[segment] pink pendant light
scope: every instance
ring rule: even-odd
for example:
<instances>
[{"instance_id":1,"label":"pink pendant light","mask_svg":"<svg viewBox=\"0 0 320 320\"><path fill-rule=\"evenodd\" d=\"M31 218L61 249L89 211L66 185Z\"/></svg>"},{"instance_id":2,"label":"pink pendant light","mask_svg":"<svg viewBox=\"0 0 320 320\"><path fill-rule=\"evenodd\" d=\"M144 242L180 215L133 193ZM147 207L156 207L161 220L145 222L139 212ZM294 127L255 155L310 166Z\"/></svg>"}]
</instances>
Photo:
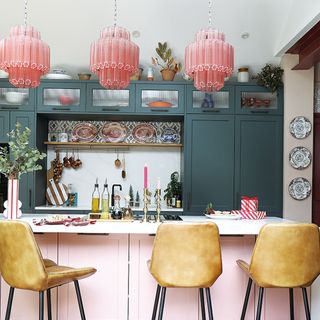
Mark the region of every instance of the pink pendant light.
<instances>
[{"instance_id":1,"label":"pink pendant light","mask_svg":"<svg viewBox=\"0 0 320 320\"><path fill-rule=\"evenodd\" d=\"M50 68L50 50L48 45L42 41L41 42L40 34L33 26L27 26L27 0L25 0L25 22L24 26L16 26L11 28L10 31L9 37L0 41L0 69L10 74L9 75L9 81L13 86L21 88L33 88L39 86L40 82L40 77L48 72Z\"/></svg>"},{"instance_id":2,"label":"pink pendant light","mask_svg":"<svg viewBox=\"0 0 320 320\"><path fill-rule=\"evenodd\" d=\"M193 79L194 79L194 86L201 91L217 91L224 87L224 79L232 74L234 66L234 49L229 43L225 42L225 37L223 33L215 29L211 28L211 1L209 1L209 28L200 30L195 37L195 41L187 46L185 50L185 73Z\"/></svg>"},{"instance_id":3,"label":"pink pendant light","mask_svg":"<svg viewBox=\"0 0 320 320\"><path fill-rule=\"evenodd\" d=\"M139 59L139 48L137 45L130 41L130 32L124 28L116 26L117 11L116 0L115 1L114 26L108 27L102 30L100 37L97 41L91 44L90 61L90 70L96 74L99 78L99 83L104 87L110 89L121 89L125 88L129 85L130 77L133 74L138 71Z\"/></svg>"}]
</instances>

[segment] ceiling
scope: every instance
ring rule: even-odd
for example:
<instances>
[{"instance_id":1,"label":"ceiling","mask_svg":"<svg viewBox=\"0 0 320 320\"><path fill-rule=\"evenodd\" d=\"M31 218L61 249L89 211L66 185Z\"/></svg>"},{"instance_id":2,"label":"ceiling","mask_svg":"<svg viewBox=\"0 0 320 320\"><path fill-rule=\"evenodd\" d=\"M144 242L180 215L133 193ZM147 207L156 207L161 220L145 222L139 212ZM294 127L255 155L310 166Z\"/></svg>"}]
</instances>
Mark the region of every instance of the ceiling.
<instances>
[{"instance_id":1,"label":"ceiling","mask_svg":"<svg viewBox=\"0 0 320 320\"><path fill-rule=\"evenodd\" d=\"M302 0L215 0L213 6L212 26L226 33L226 41L233 45L235 50L235 69L241 66L248 66L252 74L257 72L267 63L279 63L281 55L285 52L302 36L320 20L320 0L308 0L308 6L303 5ZM90 44L97 39L102 28L113 24L114 8L114 0L80 0L76 1L66 0L44 1L28 0L28 24L32 25L40 31L42 38L51 47L51 68L63 67L71 74L88 71ZM155 55L155 48L158 42L167 41L178 61L183 62L184 52L186 45L193 41L195 33L200 29L208 26L208 0L163 0L159 1L149 0L117 0L118 14L118 25L126 28L135 35L140 35L131 39L140 46L140 64L146 69L151 63L151 57ZM19 24L23 24L24 14L24 0L2 0L1 7L0 32L0 39L8 36L10 27ZM249 37L244 39L240 36L244 33L249 33Z\"/></svg>"}]
</instances>

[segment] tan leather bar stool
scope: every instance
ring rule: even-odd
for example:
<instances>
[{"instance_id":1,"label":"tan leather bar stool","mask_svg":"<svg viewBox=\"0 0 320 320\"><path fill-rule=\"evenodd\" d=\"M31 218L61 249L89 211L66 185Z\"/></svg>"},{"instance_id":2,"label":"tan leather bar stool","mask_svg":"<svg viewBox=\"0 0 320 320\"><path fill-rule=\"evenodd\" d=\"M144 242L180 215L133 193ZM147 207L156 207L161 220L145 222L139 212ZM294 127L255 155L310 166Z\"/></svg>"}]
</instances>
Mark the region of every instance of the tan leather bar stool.
<instances>
[{"instance_id":1,"label":"tan leather bar stool","mask_svg":"<svg viewBox=\"0 0 320 320\"><path fill-rule=\"evenodd\" d=\"M51 298L50 289L67 283L74 282L76 292L81 316L82 320L86 319L82 302L78 280L85 278L95 273L96 269L90 267L82 268L74 268L58 265L54 262L47 259L43 259L39 248L34 237L32 230L28 223L21 221L0 221L0 269L1 275L10 287L9 295L5 319L9 320L10 316L14 292L15 288L35 291L39 291L39 320L44 319L44 291L47 291L48 315L48 319L52 320L51 307Z\"/></svg>"},{"instance_id":2,"label":"tan leather bar stool","mask_svg":"<svg viewBox=\"0 0 320 320\"><path fill-rule=\"evenodd\" d=\"M199 288L202 317L205 320L205 309L203 288L206 292L208 312L209 319L213 319L213 315L211 301L210 288L222 272L222 267L220 243L219 232L217 225L213 223L179 223L164 223L159 226L154 241L151 260L148 261L149 271L158 283L154 304L152 319L156 319L157 311L158 313L158 320L162 319L167 288ZM158 312L158 306L160 294L161 294L159 312Z\"/></svg>"},{"instance_id":3,"label":"tan leather bar stool","mask_svg":"<svg viewBox=\"0 0 320 320\"><path fill-rule=\"evenodd\" d=\"M256 319L260 319L264 290L264 288L289 288L290 310L290 320L294 319L293 288L302 288L305 309L306 319L310 320L310 313L307 296L306 287L310 286L320 273L319 229L316 225L304 223L299 224L295 223L283 223L279 224L267 224L260 230L249 265L244 260L237 260L237 264L248 274L249 278L242 312L240 320L244 320L252 283L253 280L259 287L259 294Z\"/></svg>"}]
</instances>

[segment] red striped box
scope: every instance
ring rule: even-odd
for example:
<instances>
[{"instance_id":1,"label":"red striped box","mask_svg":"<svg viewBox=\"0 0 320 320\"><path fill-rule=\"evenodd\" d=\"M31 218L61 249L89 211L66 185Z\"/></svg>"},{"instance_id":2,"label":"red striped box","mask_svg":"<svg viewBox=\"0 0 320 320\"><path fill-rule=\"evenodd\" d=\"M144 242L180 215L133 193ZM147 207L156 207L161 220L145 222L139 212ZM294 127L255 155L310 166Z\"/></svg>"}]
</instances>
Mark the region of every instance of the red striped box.
<instances>
[{"instance_id":1,"label":"red striped box","mask_svg":"<svg viewBox=\"0 0 320 320\"><path fill-rule=\"evenodd\" d=\"M266 211L249 211L237 210L233 210L232 209L231 214L239 214L244 219L252 219L250 220L264 219L266 215Z\"/></svg>"},{"instance_id":2,"label":"red striped box","mask_svg":"<svg viewBox=\"0 0 320 320\"><path fill-rule=\"evenodd\" d=\"M241 199L241 210L244 211L257 211L258 209L258 198L256 197L251 197L251 198L246 196L242 196Z\"/></svg>"}]
</instances>

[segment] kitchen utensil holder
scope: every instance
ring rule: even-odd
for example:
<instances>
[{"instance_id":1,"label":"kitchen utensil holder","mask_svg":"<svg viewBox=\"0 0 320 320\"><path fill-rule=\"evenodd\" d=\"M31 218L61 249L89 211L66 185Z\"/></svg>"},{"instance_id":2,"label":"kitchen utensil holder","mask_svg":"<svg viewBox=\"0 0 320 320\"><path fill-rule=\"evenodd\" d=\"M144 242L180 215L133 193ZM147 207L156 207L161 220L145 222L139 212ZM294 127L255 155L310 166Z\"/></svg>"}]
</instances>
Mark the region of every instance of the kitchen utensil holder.
<instances>
[{"instance_id":1,"label":"kitchen utensil holder","mask_svg":"<svg viewBox=\"0 0 320 320\"><path fill-rule=\"evenodd\" d=\"M161 222L160 214L161 212L161 189L157 189L156 198L156 211L157 213L155 222Z\"/></svg>"},{"instance_id":2,"label":"kitchen utensil holder","mask_svg":"<svg viewBox=\"0 0 320 320\"><path fill-rule=\"evenodd\" d=\"M149 189L145 188L143 190L144 195L143 199L144 205L143 209L144 215L142 220L140 221L143 222L149 222L147 215L148 211L148 190Z\"/></svg>"}]
</instances>

